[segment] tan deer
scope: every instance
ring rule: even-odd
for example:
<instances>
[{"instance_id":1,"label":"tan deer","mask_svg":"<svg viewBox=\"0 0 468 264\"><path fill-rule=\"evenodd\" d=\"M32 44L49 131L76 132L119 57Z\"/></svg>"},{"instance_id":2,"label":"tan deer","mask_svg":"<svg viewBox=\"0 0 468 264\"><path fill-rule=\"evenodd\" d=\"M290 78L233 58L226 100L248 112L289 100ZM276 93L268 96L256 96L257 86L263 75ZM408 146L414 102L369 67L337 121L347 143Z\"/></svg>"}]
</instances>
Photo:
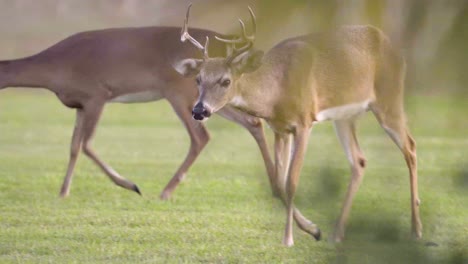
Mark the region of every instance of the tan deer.
<instances>
[{"instance_id":1,"label":"tan deer","mask_svg":"<svg viewBox=\"0 0 468 264\"><path fill-rule=\"evenodd\" d=\"M204 125L196 122L191 118L191 111L199 93L193 80L183 78L173 68L174 63L182 58L198 56L198 50L189 44L183 44L178 41L181 28L175 27L145 27L141 28L119 28L78 33L33 56L21 59L0 62L0 89L8 87L40 87L52 91L64 105L77 110L75 127L72 138L71 151L67 172L60 193L61 198L68 195L75 165L80 149L99 166L114 183L124 188L140 193L138 187L132 182L124 178L98 157L91 147L91 141L105 104L110 102L133 103L156 101L162 99L168 100L173 109L188 131L191 143L187 156L161 194L161 199L168 199L171 194L209 140L209 135ZM251 133L259 146L271 181L273 181L274 167L270 157L260 119L245 114L229 106L217 112L222 116L243 126ZM216 41L209 46L219 56L225 56L231 49L232 45ZM197 38L213 37L215 32L196 28L193 35Z\"/></svg>"},{"instance_id":2,"label":"tan deer","mask_svg":"<svg viewBox=\"0 0 468 264\"><path fill-rule=\"evenodd\" d=\"M241 19L242 36L234 39L216 38L227 43L247 43L229 56L200 59L184 59L177 64L183 75L197 74L196 78L199 90L199 98L193 110L193 117L198 120L204 120L227 105L232 106L252 115L265 119L275 134L276 189L282 193L281 197L287 209L287 219L283 243L287 246L293 246L292 220L295 219L300 228L319 238L320 232L316 225L304 218L294 206L293 200L299 180L310 132L314 124L329 120L334 121L336 132L351 166L351 178L340 215L331 240L338 242L344 238L345 226L350 211L353 198L361 182L366 163L357 141L355 133L355 120L361 114L370 110L390 137L402 151L409 169L411 190L412 231L414 236L419 239L422 235L422 227L419 215L419 204L417 178L417 162L415 142L409 133L403 108L403 99L405 63L402 57L391 45L387 37L379 30L370 26L344 26L330 32L305 35L284 40L265 53L252 48L256 32L250 37L246 32L244 24ZM250 9L254 23L255 18ZM292 153L290 151L292 137Z\"/></svg>"}]
</instances>

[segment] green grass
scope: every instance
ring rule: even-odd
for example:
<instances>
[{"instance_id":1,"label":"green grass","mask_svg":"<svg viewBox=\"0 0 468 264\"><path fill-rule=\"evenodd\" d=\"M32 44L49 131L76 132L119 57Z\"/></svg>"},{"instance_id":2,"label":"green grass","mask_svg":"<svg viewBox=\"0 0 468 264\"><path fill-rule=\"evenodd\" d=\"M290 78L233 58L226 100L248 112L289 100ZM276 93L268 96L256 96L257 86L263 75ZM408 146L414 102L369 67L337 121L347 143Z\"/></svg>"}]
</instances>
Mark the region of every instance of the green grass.
<instances>
[{"instance_id":1,"label":"green grass","mask_svg":"<svg viewBox=\"0 0 468 264\"><path fill-rule=\"evenodd\" d=\"M7 90L0 92L0 263L96 263L100 262L149 263L406 263L467 263L468 233L468 118L468 105L463 98L409 97L407 101L409 123L418 144L421 208L424 236L420 242L409 239L410 221L409 185L407 169L401 154L379 127L370 114L359 121L358 136L368 162L365 179L356 197L348 226L346 242L336 245L326 242L339 212L349 176L348 166L330 123L318 124L313 131L296 201L302 212L321 227L325 240L318 242L295 228L295 246L287 249L281 245L285 216L282 205L271 197L268 182L257 147L247 132L238 126L216 117L207 123L212 139L170 201L163 202L158 199L159 194L185 156L189 143L185 130L166 102L134 105L109 105L102 119L94 144L97 153L123 175L138 184L143 193L143 198L113 185L90 160L81 154L75 173L70 197L64 200L57 198L68 160L69 143L74 122L74 111L64 108L54 96L49 93ZM427 241L439 246L426 246Z\"/></svg>"}]
</instances>

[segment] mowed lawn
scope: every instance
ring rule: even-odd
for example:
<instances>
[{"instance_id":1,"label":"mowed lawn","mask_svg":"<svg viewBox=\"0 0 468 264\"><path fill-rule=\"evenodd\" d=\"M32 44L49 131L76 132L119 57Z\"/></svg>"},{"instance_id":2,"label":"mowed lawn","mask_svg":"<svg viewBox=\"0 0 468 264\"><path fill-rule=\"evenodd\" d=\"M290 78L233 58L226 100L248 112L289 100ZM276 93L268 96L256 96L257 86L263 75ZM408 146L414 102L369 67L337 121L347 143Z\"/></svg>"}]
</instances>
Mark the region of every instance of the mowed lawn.
<instances>
[{"instance_id":1,"label":"mowed lawn","mask_svg":"<svg viewBox=\"0 0 468 264\"><path fill-rule=\"evenodd\" d=\"M323 240L318 242L295 227L295 247L285 248L281 243L285 221L285 212L281 203L272 198L262 160L255 142L245 129L216 116L207 122L212 139L170 201L160 201L158 195L183 160L189 147L189 137L166 101L144 104L107 106L93 144L97 153L122 175L137 183L143 193L142 197L116 186L84 155L80 155L72 185L70 198L59 199L58 194L65 172L69 155L69 146L75 115L74 111L64 107L50 92L6 90L0 92L0 263L119 263L422 263L468 263L468 101L463 98L408 96L406 105L410 127L418 144L419 175L422 219L424 227L423 239L417 242L410 239L410 200L408 172L402 155L378 125L371 114L365 115L358 124L358 138L368 161L364 181L355 199L344 244L335 245L327 241L339 212L349 178L348 165L330 122L314 126L295 203L307 217L319 225L323 233ZM271 132L267 130L268 139L272 142Z\"/></svg>"}]
</instances>

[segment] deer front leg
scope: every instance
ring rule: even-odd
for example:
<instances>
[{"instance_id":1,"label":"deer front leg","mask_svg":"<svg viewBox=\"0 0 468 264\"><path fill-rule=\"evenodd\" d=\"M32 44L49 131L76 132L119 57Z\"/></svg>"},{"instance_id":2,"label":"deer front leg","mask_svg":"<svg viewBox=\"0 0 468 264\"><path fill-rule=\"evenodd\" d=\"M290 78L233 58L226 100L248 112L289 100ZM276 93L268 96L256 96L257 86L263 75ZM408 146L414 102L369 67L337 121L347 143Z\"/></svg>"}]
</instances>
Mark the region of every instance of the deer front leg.
<instances>
[{"instance_id":1,"label":"deer front leg","mask_svg":"<svg viewBox=\"0 0 468 264\"><path fill-rule=\"evenodd\" d=\"M275 197L279 197L280 193L277 187L276 180L275 166L273 164L266 140L264 131L261 119L249 115L239 111L229 106L226 106L216 113L229 120L237 123L241 125L249 131L256 141L261 153L266 168L273 194Z\"/></svg>"},{"instance_id":2,"label":"deer front leg","mask_svg":"<svg viewBox=\"0 0 468 264\"><path fill-rule=\"evenodd\" d=\"M196 159L208 142L209 140L209 136L208 132L203 124L194 121L191 116L191 107L186 107L190 104L181 104L175 100L170 102L174 110L186 128L189 134L191 142L190 148L188 153L184 161L164 189L160 195L160 199L165 200L169 199L172 193L178 185L184 178L187 171Z\"/></svg>"},{"instance_id":3,"label":"deer front leg","mask_svg":"<svg viewBox=\"0 0 468 264\"><path fill-rule=\"evenodd\" d=\"M275 134L275 176L272 185L273 189L283 201L286 201L286 184L288 171L290 163L291 143L291 134Z\"/></svg>"},{"instance_id":4,"label":"deer front leg","mask_svg":"<svg viewBox=\"0 0 468 264\"><path fill-rule=\"evenodd\" d=\"M275 133L275 160L276 170L275 185L280 195L278 196L286 206L286 187L288 170L290 165L291 143L291 135L287 134L281 134ZM317 225L302 215L302 213L296 208L294 208L293 216L296 223L300 229L309 234L313 236L317 241L321 239L321 232Z\"/></svg>"},{"instance_id":5,"label":"deer front leg","mask_svg":"<svg viewBox=\"0 0 468 264\"><path fill-rule=\"evenodd\" d=\"M294 244L293 237L293 231L292 226L295 208L294 207L293 199L296 191L301 171L303 165L303 161L307 146L309 135L309 130L305 128L296 128L294 136L294 144L286 185L286 199L287 217L285 231L283 240L283 244L289 247Z\"/></svg>"}]
</instances>

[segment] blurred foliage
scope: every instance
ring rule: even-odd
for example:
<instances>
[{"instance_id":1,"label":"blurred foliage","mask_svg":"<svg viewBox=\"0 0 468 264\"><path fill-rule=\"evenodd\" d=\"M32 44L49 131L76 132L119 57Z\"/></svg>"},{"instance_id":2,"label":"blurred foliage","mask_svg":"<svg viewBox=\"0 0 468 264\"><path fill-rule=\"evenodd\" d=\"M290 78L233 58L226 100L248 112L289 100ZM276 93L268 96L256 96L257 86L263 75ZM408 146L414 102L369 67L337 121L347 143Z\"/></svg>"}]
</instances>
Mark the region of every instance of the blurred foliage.
<instances>
[{"instance_id":1,"label":"blurred foliage","mask_svg":"<svg viewBox=\"0 0 468 264\"><path fill-rule=\"evenodd\" d=\"M259 32L269 31L265 36L273 36L277 39L270 41L275 42L283 38L303 33L327 29L344 24L370 24L381 28L392 40L394 44L402 49L408 62L407 90L431 94L445 93L466 95L465 84L468 78L463 69L468 66L468 53L465 49L468 45L468 1L461 1L415 0L411 1L399 0L358 0L348 1L344 0L324 1L315 0L277 1L260 0L258 6L260 17L268 17L276 19L260 19L260 25L264 27ZM281 31L277 37L271 32Z\"/></svg>"},{"instance_id":2,"label":"blurred foliage","mask_svg":"<svg viewBox=\"0 0 468 264\"><path fill-rule=\"evenodd\" d=\"M0 0L0 13L2 20L0 27L3 36L0 48L2 58L28 55L43 49L66 36L79 31L110 27L161 25L180 25L188 2L194 2L191 25L207 28L226 33L238 32L237 17L248 18L247 5L252 5L258 17L258 35L257 46L266 50L284 38L331 28L343 24L371 24L383 29L403 51L406 56L408 64L407 91L428 94L440 94L467 95L465 85L468 81L468 75L464 73L468 63L468 53L465 49L468 45L468 1L460 0L441 1L437 0L333 0L329 1L317 0L292 0L288 1L268 0L241 0L237 1L219 0L185 0L181 1L159 0L146 1L130 0L83 0L79 1L69 0Z\"/></svg>"}]
</instances>

